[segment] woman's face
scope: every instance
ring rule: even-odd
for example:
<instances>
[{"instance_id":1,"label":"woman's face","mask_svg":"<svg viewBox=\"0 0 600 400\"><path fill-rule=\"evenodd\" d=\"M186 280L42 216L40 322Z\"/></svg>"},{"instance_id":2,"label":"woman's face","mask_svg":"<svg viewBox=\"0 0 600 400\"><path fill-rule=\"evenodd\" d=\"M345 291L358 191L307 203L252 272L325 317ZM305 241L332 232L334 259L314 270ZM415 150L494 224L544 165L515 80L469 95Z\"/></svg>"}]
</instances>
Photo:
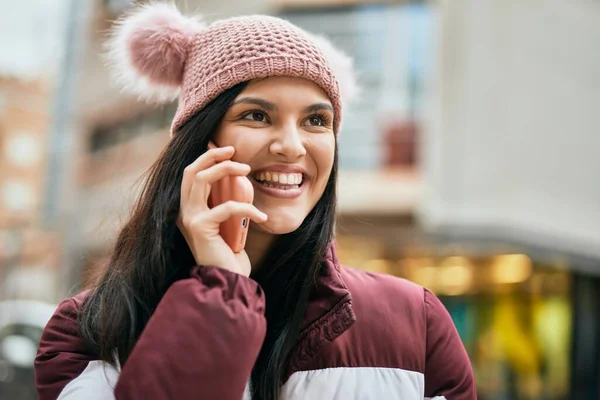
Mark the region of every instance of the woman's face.
<instances>
[{"instance_id":1,"label":"woman's face","mask_svg":"<svg viewBox=\"0 0 600 400\"><path fill-rule=\"evenodd\" d=\"M313 82L301 78L281 77L272 77L267 79L251 81L235 100L223 119L213 141L220 147L230 145L235 148L234 161L245 163L251 167L250 179L254 187L254 205L268 215L268 222L251 228L275 234L285 234L297 229L322 196L332 169L336 144L333 129L333 111L332 104L323 90Z\"/></svg>"}]
</instances>

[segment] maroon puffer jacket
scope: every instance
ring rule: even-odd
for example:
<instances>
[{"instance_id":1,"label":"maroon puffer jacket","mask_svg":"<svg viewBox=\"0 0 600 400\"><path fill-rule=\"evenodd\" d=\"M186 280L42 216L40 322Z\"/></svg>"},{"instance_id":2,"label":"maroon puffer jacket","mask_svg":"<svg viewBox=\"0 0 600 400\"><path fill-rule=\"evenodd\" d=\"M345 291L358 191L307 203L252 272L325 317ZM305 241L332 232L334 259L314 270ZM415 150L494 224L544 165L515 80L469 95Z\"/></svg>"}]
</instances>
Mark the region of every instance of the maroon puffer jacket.
<instances>
[{"instance_id":1,"label":"maroon puffer jacket","mask_svg":"<svg viewBox=\"0 0 600 400\"><path fill-rule=\"evenodd\" d=\"M77 334L76 315L86 293L63 301L43 332L36 360L36 382L40 400L73 399L210 399L231 400L250 399L247 383L266 331L264 294L255 281L220 268L205 267L194 269L190 278L175 283L169 288L146 327L123 369L116 369L87 351ZM305 324L297 348L291 358L281 396L283 400L309 399L338 400L345 399L379 400L386 399L420 400L427 398L458 400L476 400L475 384L470 362L450 317L441 302L428 290L404 280L389 276L369 273L339 266L333 246L328 253L326 272L319 278L318 287L308 307Z\"/></svg>"}]
</instances>

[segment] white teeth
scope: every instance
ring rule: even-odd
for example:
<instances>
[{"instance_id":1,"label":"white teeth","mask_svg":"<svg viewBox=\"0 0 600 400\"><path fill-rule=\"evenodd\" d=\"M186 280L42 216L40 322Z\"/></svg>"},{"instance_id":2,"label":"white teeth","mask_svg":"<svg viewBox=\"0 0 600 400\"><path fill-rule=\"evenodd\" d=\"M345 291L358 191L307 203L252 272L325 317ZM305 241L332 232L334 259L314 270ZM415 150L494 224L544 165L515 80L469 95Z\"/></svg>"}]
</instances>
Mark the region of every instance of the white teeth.
<instances>
[{"instance_id":1,"label":"white teeth","mask_svg":"<svg viewBox=\"0 0 600 400\"><path fill-rule=\"evenodd\" d=\"M254 175L255 179L259 181L274 183L279 183L283 185L299 185L302 183L303 175L300 173L290 173L290 174L271 172L261 172Z\"/></svg>"}]
</instances>

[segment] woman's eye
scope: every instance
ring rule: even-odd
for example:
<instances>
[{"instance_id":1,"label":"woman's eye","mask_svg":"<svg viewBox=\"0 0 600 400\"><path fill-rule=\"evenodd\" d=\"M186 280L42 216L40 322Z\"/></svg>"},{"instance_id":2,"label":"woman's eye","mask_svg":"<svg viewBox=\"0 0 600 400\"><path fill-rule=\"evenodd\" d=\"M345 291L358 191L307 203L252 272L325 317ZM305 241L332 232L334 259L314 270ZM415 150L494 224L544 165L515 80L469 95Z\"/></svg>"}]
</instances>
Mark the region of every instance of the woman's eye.
<instances>
[{"instance_id":1,"label":"woman's eye","mask_svg":"<svg viewBox=\"0 0 600 400\"><path fill-rule=\"evenodd\" d=\"M259 122L266 122L267 118L266 119L266 114L262 112L250 112L246 114L245 114L242 119L247 120Z\"/></svg>"},{"instance_id":2,"label":"woman's eye","mask_svg":"<svg viewBox=\"0 0 600 400\"><path fill-rule=\"evenodd\" d=\"M312 116L310 117L309 117L307 121L308 121L309 125L314 126L324 126L325 124L325 123L322 117L318 116Z\"/></svg>"}]
</instances>

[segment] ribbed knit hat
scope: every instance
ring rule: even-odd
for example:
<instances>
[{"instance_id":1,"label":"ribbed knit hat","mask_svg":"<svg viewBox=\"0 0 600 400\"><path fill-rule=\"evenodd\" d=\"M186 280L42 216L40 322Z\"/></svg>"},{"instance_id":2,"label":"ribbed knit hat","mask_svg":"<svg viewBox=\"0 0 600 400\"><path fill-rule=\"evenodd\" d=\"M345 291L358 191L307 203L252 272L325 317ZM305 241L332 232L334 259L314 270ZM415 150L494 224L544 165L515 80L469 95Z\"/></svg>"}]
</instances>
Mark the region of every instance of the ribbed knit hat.
<instances>
[{"instance_id":1,"label":"ribbed knit hat","mask_svg":"<svg viewBox=\"0 0 600 400\"><path fill-rule=\"evenodd\" d=\"M333 131L338 132L342 114L342 103L356 94L357 88L351 59L336 48L325 38L311 34L285 20L270 16L257 15L228 18L206 25L198 16L190 17L183 16L172 3L154 2L149 4L137 6L123 16L114 26L109 44L109 58L122 89L136 95L145 100L159 103L172 101L179 97L178 108L171 126L171 135L175 134L183 124L225 90L239 83L255 79L276 76L300 77L313 81L323 89L330 99L334 108Z\"/></svg>"}]
</instances>

